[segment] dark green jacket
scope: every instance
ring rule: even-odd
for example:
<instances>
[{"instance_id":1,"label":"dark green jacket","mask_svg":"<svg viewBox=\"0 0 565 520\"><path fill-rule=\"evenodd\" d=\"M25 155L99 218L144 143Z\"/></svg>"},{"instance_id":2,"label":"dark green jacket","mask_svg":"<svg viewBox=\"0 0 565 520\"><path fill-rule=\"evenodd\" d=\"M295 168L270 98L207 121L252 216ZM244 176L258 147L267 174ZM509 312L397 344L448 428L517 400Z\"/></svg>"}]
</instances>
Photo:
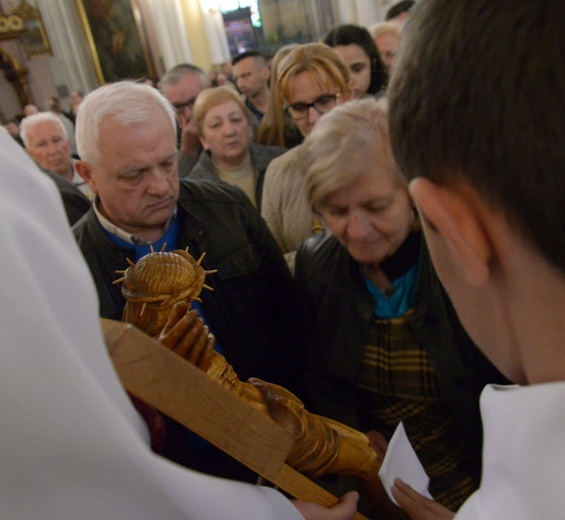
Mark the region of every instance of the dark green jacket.
<instances>
[{"instance_id":1,"label":"dark green jacket","mask_svg":"<svg viewBox=\"0 0 565 520\"><path fill-rule=\"evenodd\" d=\"M243 380L253 376L284 385L295 391L299 376L297 356L300 351L300 314L297 308L295 287L281 252L260 216L241 189L225 184L205 181L181 180L178 206L179 232L178 248L189 247L189 251L196 259L206 252L202 267L208 270L218 269L218 273L207 276L206 281L215 291L204 290L201 295L204 314L226 357ZM72 229L93 275L99 294L101 316L120 320L125 301L119 286L111 284L118 276L115 270L122 270L128 267L126 258L135 259L134 251L120 247L107 237L92 208Z\"/></svg>"}]
</instances>

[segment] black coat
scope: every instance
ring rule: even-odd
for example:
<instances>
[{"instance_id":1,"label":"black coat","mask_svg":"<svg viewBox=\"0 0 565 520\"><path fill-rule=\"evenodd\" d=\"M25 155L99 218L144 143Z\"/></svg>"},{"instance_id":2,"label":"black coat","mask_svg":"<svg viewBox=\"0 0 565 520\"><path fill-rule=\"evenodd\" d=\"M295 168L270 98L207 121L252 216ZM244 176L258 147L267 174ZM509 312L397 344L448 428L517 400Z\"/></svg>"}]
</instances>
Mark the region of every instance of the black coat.
<instances>
[{"instance_id":1,"label":"black coat","mask_svg":"<svg viewBox=\"0 0 565 520\"><path fill-rule=\"evenodd\" d=\"M306 355L308 387L312 390L310 397L317 412L363 430L369 429L371 425L361 424L357 411L362 404L357 402L356 381L374 308L374 301L366 288L360 266L334 236L327 231L306 240L298 251L296 259L296 279L304 305L308 333ZM476 347L464 330L444 289L437 277L423 239L419 255L419 268L414 307L417 318L412 321L413 330L430 359L443 396L451 408L460 432L466 442L472 462L477 467L481 459L482 431L479 407L479 394L487 383L507 383L504 378Z\"/></svg>"}]
</instances>

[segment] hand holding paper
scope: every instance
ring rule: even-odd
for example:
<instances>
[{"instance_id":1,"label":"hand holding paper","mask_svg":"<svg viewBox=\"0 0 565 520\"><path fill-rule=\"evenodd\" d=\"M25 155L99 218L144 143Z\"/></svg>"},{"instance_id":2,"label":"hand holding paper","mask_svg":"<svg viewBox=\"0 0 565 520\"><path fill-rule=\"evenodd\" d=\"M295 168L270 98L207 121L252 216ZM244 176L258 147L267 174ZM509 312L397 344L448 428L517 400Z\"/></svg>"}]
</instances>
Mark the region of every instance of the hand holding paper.
<instances>
[{"instance_id":1,"label":"hand holding paper","mask_svg":"<svg viewBox=\"0 0 565 520\"><path fill-rule=\"evenodd\" d=\"M395 505L399 505L391 493L391 488L396 478L400 478L417 492L426 497L432 499L428 489L429 483L429 479L412 446L407 436L402 422L400 422L389 443L387 451L379 472L379 476L388 495Z\"/></svg>"}]
</instances>

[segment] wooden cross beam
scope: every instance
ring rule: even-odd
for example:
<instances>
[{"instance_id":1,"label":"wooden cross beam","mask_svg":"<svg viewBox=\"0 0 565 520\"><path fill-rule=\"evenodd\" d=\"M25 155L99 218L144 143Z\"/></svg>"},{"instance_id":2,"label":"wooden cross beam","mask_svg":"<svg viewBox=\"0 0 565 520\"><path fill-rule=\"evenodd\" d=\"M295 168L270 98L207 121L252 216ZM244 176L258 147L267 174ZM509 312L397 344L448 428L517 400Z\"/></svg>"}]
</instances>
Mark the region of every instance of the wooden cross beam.
<instances>
[{"instance_id":1,"label":"wooden cross beam","mask_svg":"<svg viewBox=\"0 0 565 520\"><path fill-rule=\"evenodd\" d=\"M113 320L101 319L101 325L109 353L120 380L127 391L159 411L187 427L254 471L277 487L295 498L310 501L326 506L332 506L338 502L337 498L285 463L293 442L291 435L273 420L209 378L206 374L132 325ZM367 520L360 514L356 514L356 520Z\"/></svg>"}]
</instances>

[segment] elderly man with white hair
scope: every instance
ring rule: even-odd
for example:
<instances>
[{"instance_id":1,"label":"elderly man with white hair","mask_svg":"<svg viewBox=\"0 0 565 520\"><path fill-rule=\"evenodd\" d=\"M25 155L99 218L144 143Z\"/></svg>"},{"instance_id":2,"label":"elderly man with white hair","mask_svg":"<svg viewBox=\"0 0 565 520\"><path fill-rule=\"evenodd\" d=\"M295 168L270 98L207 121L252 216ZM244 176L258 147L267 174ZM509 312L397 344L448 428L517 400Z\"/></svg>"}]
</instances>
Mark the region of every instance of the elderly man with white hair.
<instances>
[{"instance_id":1,"label":"elderly man with white hair","mask_svg":"<svg viewBox=\"0 0 565 520\"><path fill-rule=\"evenodd\" d=\"M295 506L276 490L206 476L176 465L151 452L148 445L149 432L121 386L106 353L99 326L96 291L89 273L63 217L56 191L6 132L0 130L0 238L4 246L0 251L0 287L4 297L0 301L0 415L5 419L0 430L0 518L5 519L137 519L198 520L244 518L250 520L350 520L355 514L356 494L351 494L331 509L300 501Z\"/></svg>"},{"instance_id":2,"label":"elderly man with white hair","mask_svg":"<svg viewBox=\"0 0 565 520\"><path fill-rule=\"evenodd\" d=\"M55 182L60 192L69 223L73 226L90 207L90 198L92 194L87 184L74 168L75 160L71 155L71 145L66 129L58 116L50 112L41 112L29 116L23 119L20 128L20 135L28 153L51 179Z\"/></svg>"},{"instance_id":3,"label":"elderly man with white hair","mask_svg":"<svg viewBox=\"0 0 565 520\"><path fill-rule=\"evenodd\" d=\"M20 134L27 152L38 164L42 168L50 171L64 178L80 190L86 197L90 198L92 194L88 185L74 168L75 161L71 154L71 139L64 125L58 116L50 112L42 112L24 118L20 126Z\"/></svg>"}]
</instances>

